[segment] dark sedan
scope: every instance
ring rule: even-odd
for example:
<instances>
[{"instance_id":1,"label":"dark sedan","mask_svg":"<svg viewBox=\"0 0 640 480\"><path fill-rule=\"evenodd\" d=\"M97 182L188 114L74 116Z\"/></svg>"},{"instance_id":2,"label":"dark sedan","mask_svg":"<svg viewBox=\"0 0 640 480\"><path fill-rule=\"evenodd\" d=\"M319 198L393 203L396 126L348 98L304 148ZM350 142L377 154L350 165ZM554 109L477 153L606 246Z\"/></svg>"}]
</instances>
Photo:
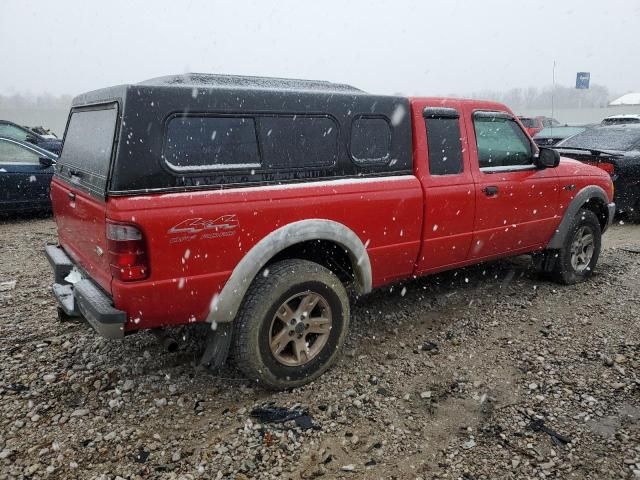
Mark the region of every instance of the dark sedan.
<instances>
[{"instance_id":1,"label":"dark sedan","mask_svg":"<svg viewBox=\"0 0 640 480\"><path fill-rule=\"evenodd\" d=\"M49 194L51 181L57 156L51 152L26 142L21 142L10 138L0 137L0 213L7 213L46 210L50 210L51 206Z\"/></svg>"},{"instance_id":2,"label":"dark sedan","mask_svg":"<svg viewBox=\"0 0 640 480\"><path fill-rule=\"evenodd\" d=\"M625 125L599 126L584 131L557 144L554 148L558 149L562 156L569 157L587 163L593 164L608 172L614 181L616 206L619 212L627 214L635 221L640 221L640 124L629 124Z\"/></svg>"},{"instance_id":3,"label":"dark sedan","mask_svg":"<svg viewBox=\"0 0 640 480\"><path fill-rule=\"evenodd\" d=\"M62 147L62 140L55 138L46 138L30 129L5 120L0 120L0 137L11 138L19 141L33 144L39 147L59 155Z\"/></svg>"},{"instance_id":4,"label":"dark sedan","mask_svg":"<svg viewBox=\"0 0 640 480\"><path fill-rule=\"evenodd\" d=\"M582 132L588 127L582 126L577 127L571 126L554 126L545 128L536 134L533 138L534 142L538 145L544 147L552 146L567 138Z\"/></svg>"}]
</instances>

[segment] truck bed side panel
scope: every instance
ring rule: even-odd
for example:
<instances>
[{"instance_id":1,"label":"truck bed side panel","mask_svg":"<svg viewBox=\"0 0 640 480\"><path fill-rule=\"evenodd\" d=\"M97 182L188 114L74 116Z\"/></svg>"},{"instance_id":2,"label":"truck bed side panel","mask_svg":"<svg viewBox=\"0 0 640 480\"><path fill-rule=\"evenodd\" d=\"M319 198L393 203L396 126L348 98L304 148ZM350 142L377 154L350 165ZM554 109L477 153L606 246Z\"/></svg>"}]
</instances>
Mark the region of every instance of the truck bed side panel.
<instances>
[{"instance_id":1,"label":"truck bed side panel","mask_svg":"<svg viewBox=\"0 0 640 480\"><path fill-rule=\"evenodd\" d=\"M150 256L150 278L143 282L124 283L114 280L112 286L115 307L128 312L127 330L158 327L162 324L176 324L203 321L208 313L212 297L219 292L240 259L259 241L277 228L296 221L317 218L340 222L355 232L366 246L371 261L374 287L411 275L419 248L422 220L422 191L418 180L413 175L351 179L322 182L183 193L109 198L107 218L117 221L134 222L144 232ZM224 230L205 227L226 224Z\"/></svg>"}]
</instances>

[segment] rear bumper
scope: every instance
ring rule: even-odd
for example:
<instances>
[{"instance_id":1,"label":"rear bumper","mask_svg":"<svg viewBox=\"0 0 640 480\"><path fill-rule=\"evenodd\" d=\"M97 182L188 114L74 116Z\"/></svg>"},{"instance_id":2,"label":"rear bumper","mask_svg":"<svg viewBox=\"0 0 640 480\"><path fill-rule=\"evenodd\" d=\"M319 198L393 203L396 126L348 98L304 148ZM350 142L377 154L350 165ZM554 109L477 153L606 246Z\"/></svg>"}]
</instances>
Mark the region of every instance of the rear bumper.
<instances>
[{"instance_id":1,"label":"rear bumper","mask_svg":"<svg viewBox=\"0 0 640 480\"><path fill-rule=\"evenodd\" d=\"M607 205L608 209L608 219L607 224L605 230L612 225L616 212L616 205L613 201Z\"/></svg>"},{"instance_id":2,"label":"rear bumper","mask_svg":"<svg viewBox=\"0 0 640 480\"><path fill-rule=\"evenodd\" d=\"M82 316L101 336L111 339L124 338L124 327L127 317L125 312L114 308L110 297L103 292L95 283L88 279L83 279L73 284L69 283L65 279L72 269L74 265L72 261L61 247L49 245L44 249L54 272L55 281L52 288L54 295L63 311L69 316Z\"/></svg>"}]
</instances>

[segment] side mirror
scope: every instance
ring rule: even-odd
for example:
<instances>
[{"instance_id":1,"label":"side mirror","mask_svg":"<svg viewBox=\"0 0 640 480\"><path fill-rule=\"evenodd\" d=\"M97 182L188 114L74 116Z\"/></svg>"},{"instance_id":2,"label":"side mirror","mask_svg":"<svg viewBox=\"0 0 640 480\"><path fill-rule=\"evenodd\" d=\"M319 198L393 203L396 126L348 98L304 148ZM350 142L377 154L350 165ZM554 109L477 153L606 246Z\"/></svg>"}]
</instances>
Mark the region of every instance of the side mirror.
<instances>
[{"instance_id":1,"label":"side mirror","mask_svg":"<svg viewBox=\"0 0 640 480\"><path fill-rule=\"evenodd\" d=\"M28 134L27 133L25 140L25 141L29 143L35 144L37 143L37 139L34 135Z\"/></svg>"},{"instance_id":2,"label":"side mirror","mask_svg":"<svg viewBox=\"0 0 640 480\"><path fill-rule=\"evenodd\" d=\"M45 168L51 167L51 166L55 164L55 161L53 159L44 156L39 158L39 163Z\"/></svg>"},{"instance_id":3,"label":"side mirror","mask_svg":"<svg viewBox=\"0 0 640 480\"><path fill-rule=\"evenodd\" d=\"M540 147L538 156L536 160L536 165L541 168L554 168L558 166L560 162L560 156L559 152L553 149L544 147Z\"/></svg>"}]
</instances>

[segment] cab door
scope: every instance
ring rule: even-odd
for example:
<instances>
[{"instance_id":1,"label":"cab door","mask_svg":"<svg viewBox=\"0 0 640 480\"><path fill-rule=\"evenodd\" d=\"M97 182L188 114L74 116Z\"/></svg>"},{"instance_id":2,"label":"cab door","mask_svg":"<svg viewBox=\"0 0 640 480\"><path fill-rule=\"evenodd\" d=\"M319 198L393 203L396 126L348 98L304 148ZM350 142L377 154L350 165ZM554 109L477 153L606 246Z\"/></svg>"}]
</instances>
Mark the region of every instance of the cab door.
<instances>
[{"instance_id":1,"label":"cab door","mask_svg":"<svg viewBox=\"0 0 640 480\"><path fill-rule=\"evenodd\" d=\"M459 101L444 99L419 99L412 102L414 137L414 158L416 162L416 173L424 189L423 226L421 252L416 264L416 273L420 274L451 268L465 263L472 240L475 215L475 187L471 170L465 125Z\"/></svg>"},{"instance_id":2,"label":"cab door","mask_svg":"<svg viewBox=\"0 0 640 480\"><path fill-rule=\"evenodd\" d=\"M557 177L553 168L539 168L536 164L537 149L521 126L510 113L499 111L475 111L470 108L466 113L468 134L472 148L472 169L475 185L476 210L474 233L469 259L479 260L526 252L545 245L551 237L557 224L559 194Z\"/></svg>"}]
</instances>

